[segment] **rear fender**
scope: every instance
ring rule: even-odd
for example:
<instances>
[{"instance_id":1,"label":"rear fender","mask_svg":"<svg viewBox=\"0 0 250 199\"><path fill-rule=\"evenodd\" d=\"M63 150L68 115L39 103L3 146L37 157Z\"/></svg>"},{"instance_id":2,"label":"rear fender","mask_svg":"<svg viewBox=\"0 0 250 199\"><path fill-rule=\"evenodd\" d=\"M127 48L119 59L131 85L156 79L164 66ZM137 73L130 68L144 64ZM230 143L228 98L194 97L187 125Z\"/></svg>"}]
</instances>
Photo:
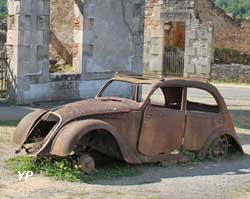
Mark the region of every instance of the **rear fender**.
<instances>
[{"instance_id":1,"label":"rear fender","mask_svg":"<svg viewBox=\"0 0 250 199\"><path fill-rule=\"evenodd\" d=\"M69 156L73 150L74 146L86 135L90 132L94 131L95 130L104 130L108 132L115 138L124 160L130 163L139 163L141 162L132 151L124 140L114 128L109 124L108 123L101 120L92 119L89 119L81 121L76 121L68 124L59 131L52 144L51 151L50 149L50 154L53 155L63 157Z\"/></svg>"},{"instance_id":2,"label":"rear fender","mask_svg":"<svg viewBox=\"0 0 250 199\"><path fill-rule=\"evenodd\" d=\"M203 159L205 157L210 146L215 138L222 135L226 135L232 138L236 145L237 145L238 149L239 152L243 154L244 154L244 152L240 143L240 141L236 134L228 129L218 129L216 130L210 135L205 143L205 144L201 150L200 149L200 154Z\"/></svg>"}]
</instances>

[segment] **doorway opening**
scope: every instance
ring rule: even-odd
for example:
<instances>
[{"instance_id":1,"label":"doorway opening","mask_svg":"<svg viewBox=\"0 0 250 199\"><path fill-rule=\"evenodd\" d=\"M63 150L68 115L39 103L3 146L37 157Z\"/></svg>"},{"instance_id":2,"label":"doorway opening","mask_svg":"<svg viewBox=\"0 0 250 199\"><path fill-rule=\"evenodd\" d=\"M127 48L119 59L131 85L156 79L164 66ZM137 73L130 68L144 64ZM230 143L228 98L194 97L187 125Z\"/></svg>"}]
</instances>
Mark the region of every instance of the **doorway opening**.
<instances>
[{"instance_id":1,"label":"doorway opening","mask_svg":"<svg viewBox=\"0 0 250 199\"><path fill-rule=\"evenodd\" d=\"M73 39L74 32L73 28L74 12L74 0L62 0L59 4L57 0L50 0L50 34L49 57L49 69L50 73L73 73L75 70L73 66L73 57L74 37Z\"/></svg>"},{"instance_id":2,"label":"doorway opening","mask_svg":"<svg viewBox=\"0 0 250 199\"><path fill-rule=\"evenodd\" d=\"M166 21L164 25L164 59L163 64L164 62L163 69L163 75L168 76L183 76L184 68L184 63L185 43L185 22L183 21Z\"/></svg>"}]
</instances>

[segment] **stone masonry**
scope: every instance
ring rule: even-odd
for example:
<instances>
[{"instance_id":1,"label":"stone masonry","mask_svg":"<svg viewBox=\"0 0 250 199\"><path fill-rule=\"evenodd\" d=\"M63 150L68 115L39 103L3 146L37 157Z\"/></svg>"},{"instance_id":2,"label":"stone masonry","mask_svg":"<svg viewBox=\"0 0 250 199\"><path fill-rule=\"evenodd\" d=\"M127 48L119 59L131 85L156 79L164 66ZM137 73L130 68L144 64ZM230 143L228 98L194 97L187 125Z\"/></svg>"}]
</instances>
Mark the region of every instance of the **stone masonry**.
<instances>
[{"instance_id":1,"label":"stone masonry","mask_svg":"<svg viewBox=\"0 0 250 199\"><path fill-rule=\"evenodd\" d=\"M11 100L19 104L41 101L64 100L93 97L107 79L109 79L116 72L122 72L140 74L142 70L143 36L144 1L140 0L131 1L123 0L105 0L101 1L95 0L74 0L73 13L70 9L70 18L74 15L71 23L73 31L73 36L69 36L62 45L66 47L66 52L72 55L72 62L75 68L75 74L49 74L49 38L53 39L53 36L61 42L64 34L60 36L61 28L58 33L54 31L58 25L53 23L50 29L50 21L53 22L55 15L50 16L50 5L57 1L41 0L8 0L8 8L9 12L8 21L8 36L7 40L8 54L8 58L10 63L12 82L10 96ZM73 40L73 45L67 47L66 43ZM64 25L69 27L69 23Z\"/></svg>"},{"instance_id":2,"label":"stone masonry","mask_svg":"<svg viewBox=\"0 0 250 199\"><path fill-rule=\"evenodd\" d=\"M222 74L221 70L230 70L224 67L220 69L215 66L211 67L213 60L213 48L230 48L244 52L250 52L249 38L250 20L235 21L223 11L215 6L211 0L101 0L8 0L8 17L7 50L11 71L11 82L9 86L10 99L19 104L41 101L63 100L93 97L104 82L116 72L162 76L164 71L163 58L165 51L165 37L166 25L170 22L180 22L185 25L184 77L188 78L209 79L217 73ZM57 60L63 59L66 63L74 65L74 74L49 74L49 62L50 58ZM245 66L235 67L237 72L247 71Z\"/></svg>"},{"instance_id":3,"label":"stone masonry","mask_svg":"<svg viewBox=\"0 0 250 199\"><path fill-rule=\"evenodd\" d=\"M250 66L248 66L237 64L230 64L232 65L226 64L215 64L213 65L212 66L212 75L211 75L213 80L223 81L230 82L237 82L250 83Z\"/></svg>"},{"instance_id":4,"label":"stone masonry","mask_svg":"<svg viewBox=\"0 0 250 199\"><path fill-rule=\"evenodd\" d=\"M146 0L145 23L144 48L144 73L150 75L155 74L160 76L163 74L164 34L164 23L171 21L180 21L185 22L186 29L185 52L184 77L193 78L206 79L210 78L211 68L211 63L213 58L212 45L213 26L208 22L202 24L197 15L196 5L194 1L190 0Z\"/></svg>"},{"instance_id":5,"label":"stone masonry","mask_svg":"<svg viewBox=\"0 0 250 199\"><path fill-rule=\"evenodd\" d=\"M216 6L213 2L213 0L196 0L197 10L198 16L202 22L211 22L214 27L214 48L227 48L237 50L237 51L249 53L250 51L250 38L249 40L250 32L250 19L239 20L235 20L228 15L227 15L225 11Z\"/></svg>"}]
</instances>

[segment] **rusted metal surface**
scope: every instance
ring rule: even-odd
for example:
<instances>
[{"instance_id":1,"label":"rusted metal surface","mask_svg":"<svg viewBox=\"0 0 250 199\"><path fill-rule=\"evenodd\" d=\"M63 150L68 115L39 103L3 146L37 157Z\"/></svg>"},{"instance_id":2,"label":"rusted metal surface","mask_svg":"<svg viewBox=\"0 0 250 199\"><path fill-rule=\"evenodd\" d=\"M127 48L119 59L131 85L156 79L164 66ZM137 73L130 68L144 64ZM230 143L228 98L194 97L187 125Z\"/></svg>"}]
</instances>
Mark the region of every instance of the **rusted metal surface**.
<instances>
[{"instance_id":1,"label":"rusted metal surface","mask_svg":"<svg viewBox=\"0 0 250 199\"><path fill-rule=\"evenodd\" d=\"M201 82L181 79L148 79L140 77L123 77L117 76L112 79L100 90L95 99L84 100L59 107L50 111L43 110L32 113L24 118L18 126L14 138L14 142L24 147L28 144L32 143L37 147L31 151L34 155L50 155L64 157L72 155L72 153L80 156L85 153L98 152L114 158L122 159L129 163L136 164L146 162L155 162L179 159L181 154L178 154L181 148L192 151L198 151L205 155L212 142L220 136L227 136L228 140L236 145L238 150L243 152L234 129L233 123L224 101L222 97L216 88L209 84ZM202 89L212 94L218 105L218 113L212 112L206 112L206 109L212 108L207 105L202 105L202 107L205 111L197 111L195 107L201 106L199 103L195 103L187 101L187 89L189 87ZM109 86L113 81L128 82L137 87L133 90L134 100L118 97L102 97L102 94ZM165 99L164 104L160 106L152 104L150 98L159 87ZM151 85L143 101L139 101L140 86L144 84Z\"/></svg>"},{"instance_id":2,"label":"rusted metal surface","mask_svg":"<svg viewBox=\"0 0 250 199\"><path fill-rule=\"evenodd\" d=\"M142 127L139 143L139 151L144 154L149 156L160 154L169 154L173 151L180 148L182 143L182 139L184 134L185 120L185 112L162 108L163 107L154 107L149 104L146 109L144 113L144 121Z\"/></svg>"},{"instance_id":3,"label":"rusted metal surface","mask_svg":"<svg viewBox=\"0 0 250 199\"><path fill-rule=\"evenodd\" d=\"M30 131L35 123L35 122L39 120L39 118L47 112L47 110L38 110L31 113L24 117L20 123L17 126L15 133L13 137L13 142L19 145L22 145L25 141L30 132Z\"/></svg>"}]
</instances>

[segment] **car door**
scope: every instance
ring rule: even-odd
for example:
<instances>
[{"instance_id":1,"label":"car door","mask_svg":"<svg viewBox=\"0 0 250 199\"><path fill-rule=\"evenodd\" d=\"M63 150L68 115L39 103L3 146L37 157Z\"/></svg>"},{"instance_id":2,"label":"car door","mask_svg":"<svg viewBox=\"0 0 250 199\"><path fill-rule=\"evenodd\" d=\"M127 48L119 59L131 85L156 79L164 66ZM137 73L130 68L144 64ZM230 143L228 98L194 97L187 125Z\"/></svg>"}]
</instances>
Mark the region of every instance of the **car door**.
<instances>
[{"instance_id":1,"label":"car door","mask_svg":"<svg viewBox=\"0 0 250 199\"><path fill-rule=\"evenodd\" d=\"M139 141L138 148L140 152L146 155L169 154L175 150L181 147L184 134L185 120L185 113L182 107L182 97L184 89L181 87L164 87L156 90L150 97L150 101L147 105L144 111L143 119Z\"/></svg>"},{"instance_id":2,"label":"car door","mask_svg":"<svg viewBox=\"0 0 250 199\"><path fill-rule=\"evenodd\" d=\"M220 107L215 97L210 93L204 89L188 87L187 89L186 106L186 122L184 142L184 147L189 150L199 150L201 149L211 133L213 133L217 129L223 127L224 121L223 115L220 109Z\"/></svg>"}]
</instances>

